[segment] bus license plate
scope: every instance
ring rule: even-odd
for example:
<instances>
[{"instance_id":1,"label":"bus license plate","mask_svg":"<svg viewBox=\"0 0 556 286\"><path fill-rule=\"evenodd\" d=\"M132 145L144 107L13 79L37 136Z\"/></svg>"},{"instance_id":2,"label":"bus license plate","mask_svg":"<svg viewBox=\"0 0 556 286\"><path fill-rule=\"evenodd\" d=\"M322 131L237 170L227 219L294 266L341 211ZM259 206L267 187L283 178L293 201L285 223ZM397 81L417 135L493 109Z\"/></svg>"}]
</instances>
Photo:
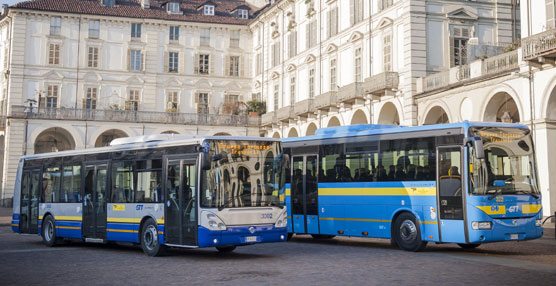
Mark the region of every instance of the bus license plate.
<instances>
[{"instance_id":1,"label":"bus license plate","mask_svg":"<svg viewBox=\"0 0 556 286\"><path fill-rule=\"evenodd\" d=\"M513 240L517 240L519 237L519 235L517 234L510 234L510 239Z\"/></svg>"},{"instance_id":2,"label":"bus license plate","mask_svg":"<svg viewBox=\"0 0 556 286\"><path fill-rule=\"evenodd\" d=\"M245 238L245 242L257 242L257 236L248 236L246 237Z\"/></svg>"}]
</instances>

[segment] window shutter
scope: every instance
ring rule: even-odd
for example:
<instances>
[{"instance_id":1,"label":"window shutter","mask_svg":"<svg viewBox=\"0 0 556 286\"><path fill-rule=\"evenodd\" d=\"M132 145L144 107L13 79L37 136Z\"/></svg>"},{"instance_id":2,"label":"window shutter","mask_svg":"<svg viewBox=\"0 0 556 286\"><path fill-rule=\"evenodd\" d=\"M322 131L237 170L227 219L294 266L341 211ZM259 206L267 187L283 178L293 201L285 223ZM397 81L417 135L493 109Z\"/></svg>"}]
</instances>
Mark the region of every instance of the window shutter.
<instances>
[{"instance_id":1,"label":"window shutter","mask_svg":"<svg viewBox=\"0 0 556 286\"><path fill-rule=\"evenodd\" d=\"M356 0L350 0L350 23L352 27L355 23L355 5L354 1Z\"/></svg>"},{"instance_id":2,"label":"window shutter","mask_svg":"<svg viewBox=\"0 0 556 286\"><path fill-rule=\"evenodd\" d=\"M215 75L214 70L215 72L214 61L214 55L210 54L212 55L209 55L209 74L211 75Z\"/></svg>"},{"instance_id":3,"label":"window shutter","mask_svg":"<svg viewBox=\"0 0 556 286\"><path fill-rule=\"evenodd\" d=\"M194 74L199 74L199 62L200 58L199 60L200 55L197 53L195 54L194 55Z\"/></svg>"},{"instance_id":4,"label":"window shutter","mask_svg":"<svg viewBox=\"0 0 556 286\"><path fill-rule=\"evenodd\" d=\"M311 35L310 34L311 30L310 23L307 23L306 28L306 49L310 48L311 46L310 47L311 42L310 44L310 39Z\"/></svg>"},{"instance_id":5,"label":"window shutter","mask_svg":"<svg viewBox=\"0 0 556 286\"><path fill-rule=\"evenodd\" d=\"M240 77L244 77L245 75L245 70L244 66L245 66L243 62L245 60L244 58L240 56L239 59L238 67L239 71L239 75Z\"/></svg>"},{"instance_id":6,"label":"window shutter","mask_svg":"<svg viewBox=\"0 0 556 286\"><path fill-rule=\"evenodd\" d=\"M385 0L379 0L378 3L378 11L382 11L383 9L383 3L381 3Z\"/></svg>"},{"instance_id":7,"label":"window shutter","mask_svg":"<svg viewBox=\"0 0 556 286\"><path fill-rule=\"evenodd\" d=\"M181 73L185 73L185 54L182 55L180 52L179 57L179 63L178 72Z\"/></svg>"},{"instance_id":8,"label":"window shutter","mask_svg":"<svg viewBox=\"0 0 556 286\"><path fill-rule=\"evenodd\" d=\"M556 16L555 9L555 1L553 0L546 0L546 23L547 29L550 29L555 27L555 20Z\"/></svg>"},{"instance_id":9,"label":"window shutter","mask_svg":"<svg viewBox=\"0 0 556 286\"><path fill-rule=\"evenodd\" d=\"M131 51L132 50L128 49L127 58L127 68L129 72L131 69L130 59L131 57Z\"/></svg>"},{"instance_id":10,"label":"window shutter","mask_svg":"<svg viewBox=\"0 0 556 286\"><path fill-rule=\"evenodd\" d=\"M332 27L332 15L333 17L332 9L330 9L327 13L327 20L328 18L327 27L327 38L330 38L332 35L331 31Z\"/></svg>"},{"instance_id":11,"label":"window shutter","mask_svg":"<svg viewBox=\"0 0 556 286\"><path fill-rule=\"evenodd\" d=\"M164 55L164 68L163 72L167 73L168 71L169 73L169 52L165 52Z\"/></svg>"},{"instance_id":12,"label":"window shutter","mask_svg":"<svg viewBox=\"0 0 556 286\"><path fill-rule=\"evenodd\" d=\"M312 44L313 46L316 45L317 41L317 23L315 19L312 23Z\"/></svg>"},{"instance_id":13,"label":"window shutter","mask_svg":"<svg viewBox=\"0 0 556 286\"><path fill-rule=\"evenodd\" d=\"M231 76L231 56L226 56L225 59L226 61L224 67L224 75L227 76Z\"/></svg>"},{"instance_id":14,"label":"window shutter","mask_svg":"<svg viewBox=\"0 0 556 286\"><path fill-rule=\"evenodd\" d=\"M197 93L194 93L194 100L195 104L198 104L199 100L198 101L199 97L199 93L195 92Z\"/></svg>"},{"instance_id":15,"label":"window shutter","mask_svg":"<svg viewBox=\"0 0 556 286\"><path fill-rule=\"evenodd\" d=\"M449 41L450 43L450 47L449 51L450 55L450 67L454 67L455 66L454 51L454 37L450 37Z\"/></svg>"},{"instance_id":16,"label":"window shutter","mask_svg":"<svg viewBox=\"0 0 556 286\"><path fill-rule=\"evenodd\" d=\"M141 70L144 71L146 70L145 55L144 57L145 53L146 52L141 51L140 55L141 57L140 62L141 60Z\"/></svg>"}]
</instances>

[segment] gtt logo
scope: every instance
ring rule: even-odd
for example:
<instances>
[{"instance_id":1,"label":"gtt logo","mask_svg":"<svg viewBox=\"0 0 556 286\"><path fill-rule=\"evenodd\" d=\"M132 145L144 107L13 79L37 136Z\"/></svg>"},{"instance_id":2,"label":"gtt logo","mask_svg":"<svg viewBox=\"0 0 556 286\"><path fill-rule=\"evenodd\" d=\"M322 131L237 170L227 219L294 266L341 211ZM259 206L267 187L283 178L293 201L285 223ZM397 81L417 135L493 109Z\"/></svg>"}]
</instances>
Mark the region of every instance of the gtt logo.
<instances>
[{"instance_id":1,"label":"gtt logo","mask_svg":"<svg viewBox=\"0 0 556 286\"><path fill-rule=\"evenodd\" d=\"M519 212L519 206L512 206L508 207L508 212L512 213Z\"/></svg>"}]
</instances>

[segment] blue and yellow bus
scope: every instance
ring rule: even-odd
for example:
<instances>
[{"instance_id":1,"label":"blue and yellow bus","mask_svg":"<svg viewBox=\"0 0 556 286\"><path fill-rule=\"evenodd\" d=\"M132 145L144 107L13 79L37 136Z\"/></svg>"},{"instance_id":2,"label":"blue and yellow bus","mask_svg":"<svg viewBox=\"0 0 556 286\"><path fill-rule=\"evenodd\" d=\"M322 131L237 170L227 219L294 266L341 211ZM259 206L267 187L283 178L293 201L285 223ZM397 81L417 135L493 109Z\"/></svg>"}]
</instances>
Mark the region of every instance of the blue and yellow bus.
<instances>
[{"instance_id":1,"label":"blue and yellow bus","mask_svg":"<svg viewBox=\"0 0 556 286\"><path fill-rule=\"evenodd\" d=\"M384 125L359 125L319 129L314 136L283 139L284 154L290 157L290 171L287 171L285 202L288 212L288 227L290 234L309 234L318 239L346 236L371 237L391 239L392 244L409 251L422 251L428 242L459 244L462 248L473 248L487 242L534 239L542 236L541 217L541 198L536 184L535 155L530 131L526 126L514 124L461 122L461 123L408 127Z\"/></svg>"},{"instance_id":2,"label":"blue and yellow bus","mask_svg":"<svg viewBox=\"0 0 556 286\"><path fill-rule=\"evenodd\" d=\"M116 139L107 147L29 155L21 158L16 176L12 228L16 233L29 233L42 235L44 243L49 246L73 239L99 243L114 242L128 242L140 244L145 253L152 256L163 253L165 247L197 248L202 247L215 247L222 252L232 251L238 246L258 243L286 241L286 208L279 203L279 191L284 184L283 158L279 141L275 139L240 137L210 137L190 138L173 135L155 135L142 137Z\"/></svg>"}]
</instances>

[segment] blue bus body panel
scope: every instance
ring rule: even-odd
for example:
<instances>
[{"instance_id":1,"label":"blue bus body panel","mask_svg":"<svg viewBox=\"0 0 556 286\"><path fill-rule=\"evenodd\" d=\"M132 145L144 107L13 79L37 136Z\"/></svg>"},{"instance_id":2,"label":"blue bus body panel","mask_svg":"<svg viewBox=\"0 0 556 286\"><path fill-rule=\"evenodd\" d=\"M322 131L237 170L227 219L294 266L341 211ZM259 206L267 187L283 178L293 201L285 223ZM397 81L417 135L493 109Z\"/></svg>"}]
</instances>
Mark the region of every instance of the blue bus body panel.
<instances>
[{"instance_id":1,"label":"blue bus body panel","mask_svg":"<svg viewBox=\"0 0 556 286\"><path fill-rule=\"evenodd\" d=\"M442 238L442 242L461 243L465 243L465 231L464 220L441 220Z\"/></svg>"},{"instance_id":2,"label":"blue bus body panel","mask_svg":"<svg viewBox=\"0 0 556 286\"><path fill-rule=\"evenodd\" d=\"M13 232L19 233L19 232L20 214L14 213L12 216L11 227Z\"/></svg>"},{"instance_id":3,"label":"blue bus body panel","mask_svg":"<svg viewBox=\"0 0 556 286\"><path fill-rule=\"evenodd\" d=\"M293 214L293 218L292 219L293 223L292 227L294 232L297 233L306 233L305 226L304 214Z\"/></svg>"},{"instance_id":4,"label":"blue bus body panel","mask_svg":"<svg viewBox=\"0 0 556 286\"><path fill-rule=\"evenodd\" d=\"M319 216L315 215L307 215L306 218L307 225L307 229L306 232L310 234L318 234L319 232Z\"/></svg>"},{"instance_id":5,"label":"blue bus body panel","mask_svg":"<svg viewBox=\"0 0 556 286\"><path fill-rule=\"evenodd\" d=\"M107 223L107 229L106 236L107 240L114 241L130 242L139 243L139 223Z\"/></svg>"},{"instance_id":6,"label":"blue bus body panel","mask_svg":"<svg viewBox=\"0 0 556 286\"><path fill-rule=\"evenodd\" d=\"M287 228L277 228L273 225L260 225L256 226L228 227L225 231L213 231L201 226L198 227L198 247L210 247L232 245L246 245L258 243L286 241L287 233ZM252 234L249 230L250 227L254 227L254 231ZM248 240L248 238L253 238L256 240Z\"/></svg>"}]
</instances>

